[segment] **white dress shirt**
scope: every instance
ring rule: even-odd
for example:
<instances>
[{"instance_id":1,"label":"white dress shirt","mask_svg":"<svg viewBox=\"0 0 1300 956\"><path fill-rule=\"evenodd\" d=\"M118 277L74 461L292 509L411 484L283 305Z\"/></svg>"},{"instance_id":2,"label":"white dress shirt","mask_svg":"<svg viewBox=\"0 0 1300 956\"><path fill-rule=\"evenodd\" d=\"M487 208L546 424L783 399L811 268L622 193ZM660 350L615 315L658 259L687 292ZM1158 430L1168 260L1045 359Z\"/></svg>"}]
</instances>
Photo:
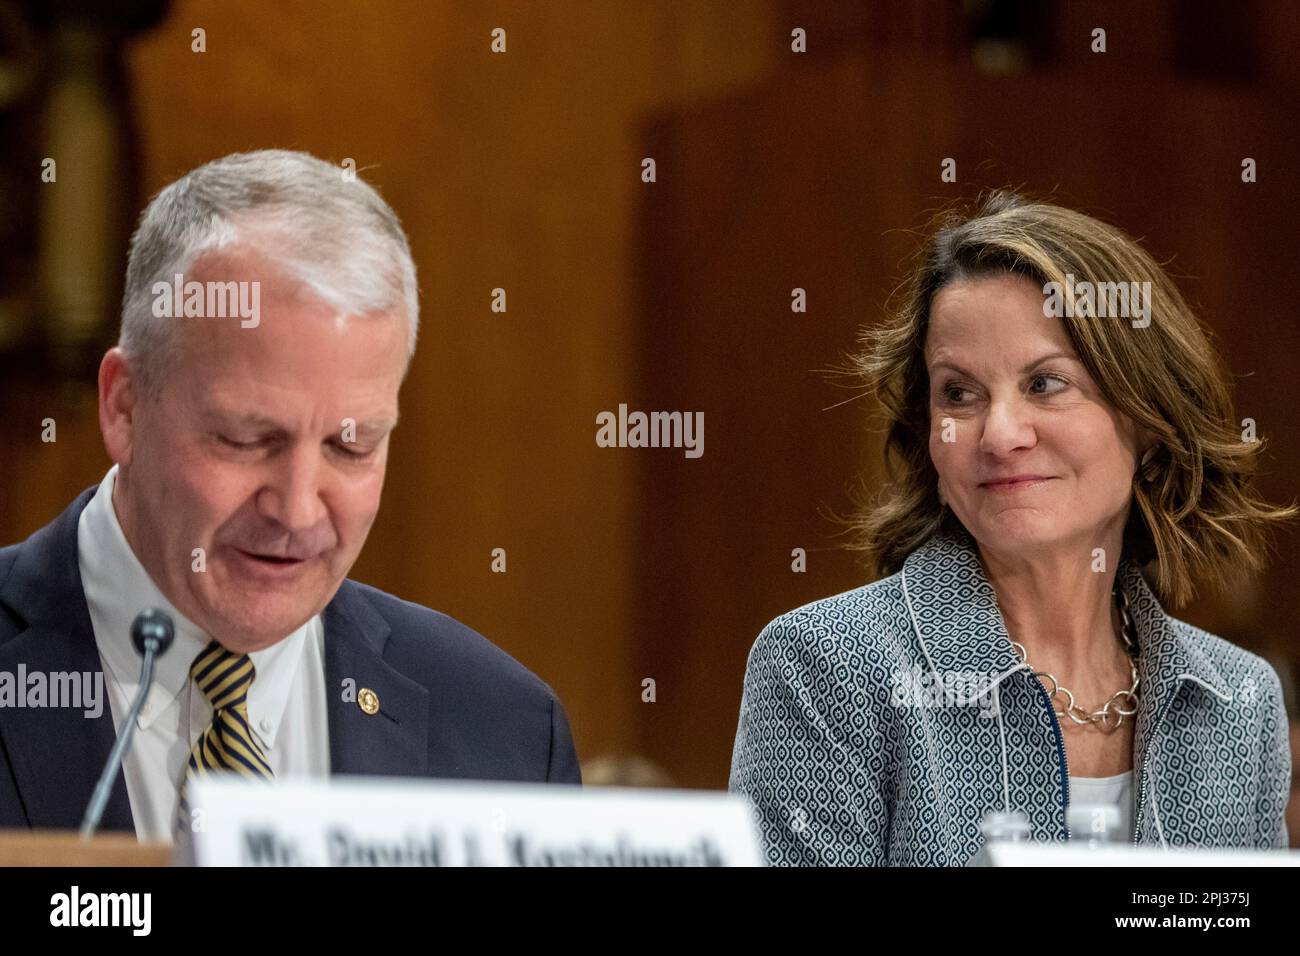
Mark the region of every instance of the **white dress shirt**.
<instances>
[{"instance_id":1,"label":"white dress shirt","mask_svg":"<svg viewBox=\"0 0 1300 956\"><path fill-rule=\"evenodd\" d=\"M78 528L78 556L84 592L105 677L115 727L119 726L139 688L141 659L131 643L130 628L137 613L150 606L166 611L175 623L175 643L157 660L154 681L140 713L132 745L124 760L125 782L139 840L173 842L180 788L193 744L211 724L213 709L188 676L191 664L212 638L174 608L139 561L124 536L111 500L118 468L114 464L81 515ZM329 753L324 664L324 627L319 615L270 647L250 654L256 673L246 701L251 727L261 742L275 777L329 775Z\"/></svg>"},{"instance_id":2,"label":"white dress shirt","mask_svg":"<svg viewBox=\"0 0 1300 956\"><path fill-rule=\"evenodd\" d=\"M1070 776L1069 780L1071 808L1081 805L1092 805L1115 806L1119 812L1118 832L1107 835L1110 842L1128 843L1133 839L1133 818L1135 809L1134 780L1134 770L1129 770L1117 775L1093 778Z\"/></svg>"}]
</instances>

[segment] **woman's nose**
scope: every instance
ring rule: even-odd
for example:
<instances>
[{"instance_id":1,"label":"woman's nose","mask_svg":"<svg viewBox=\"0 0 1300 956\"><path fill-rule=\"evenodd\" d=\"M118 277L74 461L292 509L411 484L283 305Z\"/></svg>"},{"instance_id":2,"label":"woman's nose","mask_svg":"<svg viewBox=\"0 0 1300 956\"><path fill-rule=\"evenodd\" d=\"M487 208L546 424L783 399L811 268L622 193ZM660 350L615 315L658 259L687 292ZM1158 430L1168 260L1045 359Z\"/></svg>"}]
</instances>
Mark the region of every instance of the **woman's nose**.
<instances>
[{"instance_id":1,"label":"woman's nose","mask_svg":"<svg viewBox=\"0 0 1300 956\"><path fill-rule=\"evenodd\" d=\"M981 451L997 457L1004 457L1018 449L1032 447L1037 442L1033 419L1033 410L1019 400L1000 400L991 403L983 423L979 446Z\"/></svg>"}]
</instances>

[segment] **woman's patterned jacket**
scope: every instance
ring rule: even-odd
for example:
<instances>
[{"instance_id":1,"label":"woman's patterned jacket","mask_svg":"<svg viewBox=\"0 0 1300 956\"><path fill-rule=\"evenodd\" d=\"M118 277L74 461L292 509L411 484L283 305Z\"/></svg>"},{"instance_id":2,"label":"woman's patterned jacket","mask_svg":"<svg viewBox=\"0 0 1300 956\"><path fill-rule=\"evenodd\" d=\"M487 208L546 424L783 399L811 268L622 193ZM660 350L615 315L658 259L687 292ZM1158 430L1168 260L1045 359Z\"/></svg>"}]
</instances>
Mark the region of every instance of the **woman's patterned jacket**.
<instances>
[{"instance_id":1,"label":"woman's patterned jacket","mask_svg":"<svg viewBox=\"0 0 1300 956\"><path fill-rule=\"evenodd\" d=\"M770 863L789 865L963 865L981 848L980 821L989 811L1020 810L1028 816L1033 841L1067 840L1068 770L1059 725L1042 685L1016 657L971 535L962 530L936 533L893 576L784 614L764 628L749 654L729 786L754 801ZM1278 676L1264 659L1166 614L1137 567L1124 560L1116 576L1128 596L1139 648L1139 711L1136 718L1134 843L1170 847L1285 848L1288 842L1284 815L1291 779L1287 721Z\"/></svg>"}]
</instances>

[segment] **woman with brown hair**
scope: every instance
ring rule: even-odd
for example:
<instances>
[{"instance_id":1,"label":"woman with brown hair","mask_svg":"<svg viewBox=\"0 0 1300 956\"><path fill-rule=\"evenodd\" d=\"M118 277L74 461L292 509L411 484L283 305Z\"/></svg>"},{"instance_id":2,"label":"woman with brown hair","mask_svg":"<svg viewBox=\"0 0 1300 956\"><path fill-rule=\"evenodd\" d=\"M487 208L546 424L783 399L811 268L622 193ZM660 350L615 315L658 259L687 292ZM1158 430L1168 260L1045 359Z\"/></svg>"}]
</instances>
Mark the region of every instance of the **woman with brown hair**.
<instances>
[{"instance_id":1,"label":"woman with brown hair","mask_svg":"<svg viewBox=\"0 0 1300 956\"><path fill-rule=\"evenodd\" d=\"M1285 848L1290 759L1280 680L1264 659L1166 614L1161 603L1184 604L1199 583L1263 564L1267 525L1297 513L1259 500L1249 480L1262 444L1244 438L1231 409L1227 374L1201 326L1165 272L1136 242L1113 227L1071 210L996 191L971 213L942 216L886 325L867 331L855 366L888 415L887 454L892 482L858 520L862 543L885 578L790 612L765 627L748 659L730 786L755 801L771 863L784 864L935 865L965 864L983 844L980 823L990 813L1021 814L1034 841L1065 840L1070 802L1113 806L1125 840L1162 846Z\"/></svg>"}]
</instances>

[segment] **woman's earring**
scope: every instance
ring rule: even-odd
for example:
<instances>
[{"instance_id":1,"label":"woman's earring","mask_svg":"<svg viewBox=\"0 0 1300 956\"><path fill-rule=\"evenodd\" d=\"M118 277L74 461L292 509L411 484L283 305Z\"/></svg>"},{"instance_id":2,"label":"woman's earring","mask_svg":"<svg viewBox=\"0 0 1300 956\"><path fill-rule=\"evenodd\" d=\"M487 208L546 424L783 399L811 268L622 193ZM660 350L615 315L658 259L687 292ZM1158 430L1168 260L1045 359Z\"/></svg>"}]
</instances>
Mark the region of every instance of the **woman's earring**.
<instances>
[{"instance_id":1,"label":"woman's earring","mask_svg":"<svg viewBox=\"0 0 1300 956\"><path fill-rule=\"evenodd\" d=\"M947 501L942 489L942 485L938 484L936 487L938 498L942 507L947 507Z\"/></svg>"},{"instance_id":2,"label":"woman's earring","mask_svg":"<svg viewBox=\"0 0 1300 956\"><path fill-rule=\"evenodd\" d=\"M1135 480L1142 483L1148 483L1153 479L1146 472L1148 463L1154 458L1157 448L1153 446L1144 453L1141 459L1135 475Z\"/></svg>"}]
</instances>

